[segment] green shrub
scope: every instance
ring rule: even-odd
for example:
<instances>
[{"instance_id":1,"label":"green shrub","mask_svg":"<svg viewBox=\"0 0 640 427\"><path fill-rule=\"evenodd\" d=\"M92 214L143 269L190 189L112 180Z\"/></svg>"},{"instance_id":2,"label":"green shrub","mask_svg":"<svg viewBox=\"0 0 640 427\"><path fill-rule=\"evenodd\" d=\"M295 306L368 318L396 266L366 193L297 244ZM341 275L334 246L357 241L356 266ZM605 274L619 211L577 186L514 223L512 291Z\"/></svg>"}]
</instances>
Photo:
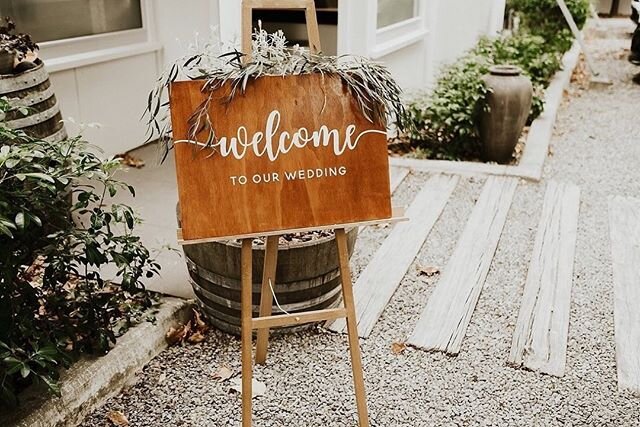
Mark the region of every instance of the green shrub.
<instances>
[{"instance_id":1,"label":"green shrub","mask_svg":"<svg viewBox=\"0 0 640 427\"><path fill-rule=\"evenodd\" d=\"M133 231L138 220L129 206L108 203L107 198L122 190L135 191L113 177L120 163L115 160L104 161L92 153L91 147L79 137L53 143L30 137L20 131L12 130L0 123L0 406L15 405L17 392L31 384L39 381L56 393L59 368L67 365L78 353L106 353L118 335L146 309L152 305L152 298L144 289L141 279L155 275L160 269ZM100 268L114 265L121 287L113 286L101 277ZM11 108L4 97L0 102L1 116ZM70 193L77 202L70 202Z\"/></svg>"},{"instance_id":2,"label":"green shrub","mask_svg":"<svg viewBox=\"0 0 640 427\"><path fill-rule=\"evenodd\" d=\"M533 101L529 121L540 115L543 110L544 91L553 76L561 67L561 55L570 48L573 38L568 26L555 0L508 0L508 7L518 13L522 19L521 31L513 35L508 34L495 38L482 38L475 47L452 65L445 68L437 80L434 90L429 94L421 94L408 101L405 114L400 121L400 128L405 130L402 136L408 140L418 156L423 157L447 159L478 158L481 149L476 126L479 112L484 108L484 102L487 91L481 79L492 64L510 64L519 66L531 80L534 88ZM588 0L565 0L579 27L584 25L589 15L590 5Z\"/></svg>"},{"instance_id":3,"label":"green shrub","mask_svg":"<svg viewBox=\"0 0 640 427\"><path fill-rule=\"evenodd\" d=\"M472 157L477 154L479 148L477 143L476 118L487 90L481 78L487 71L491 63L487 57L470 52L443 71L432 93L428 95L421 95L408 102L402 125L406 130L405 136L421 150L421 156L444 159L454 159L462 157Z\"/></svg>"},{"instance_id":4,"label":"green shrub","mask_svg":"<svg viewBox=\"0 0 640 427\"><path fill-rule=\"evenodd\" d=\"M573 36L567 23L556 1L557 0L508 0L508 7L519 13L522 19L522 25L529 33L543 37L547 42L551 48L559 52L564 52L570 48L573 41ZM579 28L584 26L590 13L590 4L589 0L566 0L566 4Z\"/></svg>"},{"instance_id":5,"label":"green shrub","mask_svg":"<svg viewBox=\"0 0 640 427\"><path fill-rule=\"evenodd\" d=\"M405 135L417 150L420 156L445 159L472 158L478 157L481 149L477 131L478 114L483 110L487 90L481 77L487 73L491 65L500 64L511 64L519 66L531 80L534 87L534 96L530 120L538 116L542 111L544 89L560 66L560 55L556 52L546 52L544 39L524 33L513 36L505 36L481 39L476 47L442 72L432 93L428 95L421 95L408 102L403 124L407 131Z\"/></svg>"}]
</instances>

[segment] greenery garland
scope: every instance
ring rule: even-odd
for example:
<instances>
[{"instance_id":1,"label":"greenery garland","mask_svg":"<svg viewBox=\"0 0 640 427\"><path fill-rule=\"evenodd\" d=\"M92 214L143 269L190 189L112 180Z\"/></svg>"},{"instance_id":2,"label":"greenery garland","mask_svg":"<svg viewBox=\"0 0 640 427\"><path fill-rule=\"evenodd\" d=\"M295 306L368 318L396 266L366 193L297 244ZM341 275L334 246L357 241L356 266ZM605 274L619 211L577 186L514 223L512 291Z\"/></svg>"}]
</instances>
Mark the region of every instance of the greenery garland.
<instances>
[{"instance_id":1,"label":"greenery garland","mask_svg":"<svg viewBox=\"0 0 640 427\"><path fill-rule=\"evenodd\" d=\"M385 125L389 122L397 123L404 114L402 90L386 67L363 57L347 55L333 56L312 53L298 46L289 47L282 30L271 34L260 28L253 35L251 60L243 62L244 54L233 47L227 50L222 44L214 41L209 42L200 48L196 45L195 52L176 61L158 78L155 88L150 92L145 115L148 119L148 141L158 137L164 158L172 146L172 133L166 97L170 84L180 78L195 80L206 80L203 90L209 94L207 99L193 114L190 119L189 139L196 140L195 136L206 130L208 135L205 146L210 146L217 142L213 120L208 111L216 90L228 83L231 88L229 97L224 101L229 103L238 92L244 92L251 79L256 79L265 76L284 76L316 73L339 76L349 90L363 114L370 122Z\"/></svg>"}]
</instances>

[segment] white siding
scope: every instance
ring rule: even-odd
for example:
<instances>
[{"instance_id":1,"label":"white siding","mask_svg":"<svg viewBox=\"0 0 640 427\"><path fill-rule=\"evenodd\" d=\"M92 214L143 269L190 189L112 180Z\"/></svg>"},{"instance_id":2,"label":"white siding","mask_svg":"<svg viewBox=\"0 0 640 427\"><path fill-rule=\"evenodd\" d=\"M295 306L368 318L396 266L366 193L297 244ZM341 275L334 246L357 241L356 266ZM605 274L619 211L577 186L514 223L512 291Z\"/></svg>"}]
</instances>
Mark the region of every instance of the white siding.
<instances>
[{"instance_id":1,"label":"white siding","mask_svg":"<svg viewBox=\"0 0 640 427\"><path fill-rule=\"evenodd\" d=\"M438 2L435 9L435 15L437 19L433 20L434 24L432 32L434 38L433 49L430 53L432 60L435 74L441 66L452 62L464 52L474 46L479 37L491 33L494 26L495 19L492 13L504 13L494 6L494 0L447 0Z\"/></svg>"}]
</instances>

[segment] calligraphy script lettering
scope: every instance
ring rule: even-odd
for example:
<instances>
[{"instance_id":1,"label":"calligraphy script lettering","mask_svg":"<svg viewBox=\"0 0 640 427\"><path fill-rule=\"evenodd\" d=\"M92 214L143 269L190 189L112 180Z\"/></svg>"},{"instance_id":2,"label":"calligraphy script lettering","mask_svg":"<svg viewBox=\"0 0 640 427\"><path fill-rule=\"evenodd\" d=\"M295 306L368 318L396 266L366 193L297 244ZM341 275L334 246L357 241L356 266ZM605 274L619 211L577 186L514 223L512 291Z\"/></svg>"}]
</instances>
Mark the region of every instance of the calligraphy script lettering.
<instances>
[{"instance_id":1,"label":"calligraphy script lettering","mask_svg":"<svg viewBox=\"0 0 640 427\"><path fill-rule=\"evenodd\" d=\"M327 147L331 148L336 156L341 156L346 150L354 150L363 136L370 133L387 134L380 130L365 130L356 135L356 126L351 124L346 127L344 136L340 135L339 129L329 129L326 125L322 125L319 129L312 132L305 128L300 128L292 134L286 131L279 131L281 116L279 110L273 110L268 116L264 132L257 131L250 138L245 126L240 126L235 136L229 138L225 136L219 138L213 143L208 145L200 142L186 139L175 141L175 143L189 143L216 149L222 157L232 156L238 160L244 158L248 151L252 151L257 157L267 156L270 161L276 161L280 155L286 154L294 148L302 149L310 144L313 148Z\"/></svg>"}]
</instances>

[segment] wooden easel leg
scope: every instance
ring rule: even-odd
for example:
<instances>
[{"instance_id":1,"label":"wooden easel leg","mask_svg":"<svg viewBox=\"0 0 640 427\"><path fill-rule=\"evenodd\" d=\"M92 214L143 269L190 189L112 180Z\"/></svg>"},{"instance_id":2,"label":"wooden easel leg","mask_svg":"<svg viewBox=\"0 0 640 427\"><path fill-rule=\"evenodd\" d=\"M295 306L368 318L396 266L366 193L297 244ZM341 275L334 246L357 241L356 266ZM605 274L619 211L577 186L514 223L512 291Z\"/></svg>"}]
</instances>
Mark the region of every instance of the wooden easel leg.
<instances>
[{"instance_id":1,"label":"wooden easel leg","mask_svg":"<svg viewBox=\"0 0 640 427\"><path fill-rule=\"evenodd\" d=\"M335 231L338 248L341 279L344 304L347 314L346 320L353 374L355 392L359 423L359 427L369 427L369 422L365 388L357 327L357 321L352 286L352 281L349 260L346 233L344 229L336 229Z\"/></svg>"},{"instance_id":2,"label":"wooden easel leg","mask_svg":"<svg viewBox=\"0 0 640 427\"><path fill-rule=\"evenodd\" d=\"M251 427L252 423L252 316L252 239L243 239L241 253L241 342L242 364L242 427Z\"/></svg>"},{"instance_id":3,"label":"wooden easel leg","mask_svg":"<svg viewBox=\"0 0 640 427\"><path fill-rule=\"evenodd\" d=\"M264 317L271 316L272 312L273 298L270 284L275 286L275 278L276 272L279 241L279 236L268 236L266 243L264 265L261 292L260 317ZM268 347L269 329L259 329L257 333L256 356L256 364L264 364L266 361Z\"/></svg>"}]
</instances>

